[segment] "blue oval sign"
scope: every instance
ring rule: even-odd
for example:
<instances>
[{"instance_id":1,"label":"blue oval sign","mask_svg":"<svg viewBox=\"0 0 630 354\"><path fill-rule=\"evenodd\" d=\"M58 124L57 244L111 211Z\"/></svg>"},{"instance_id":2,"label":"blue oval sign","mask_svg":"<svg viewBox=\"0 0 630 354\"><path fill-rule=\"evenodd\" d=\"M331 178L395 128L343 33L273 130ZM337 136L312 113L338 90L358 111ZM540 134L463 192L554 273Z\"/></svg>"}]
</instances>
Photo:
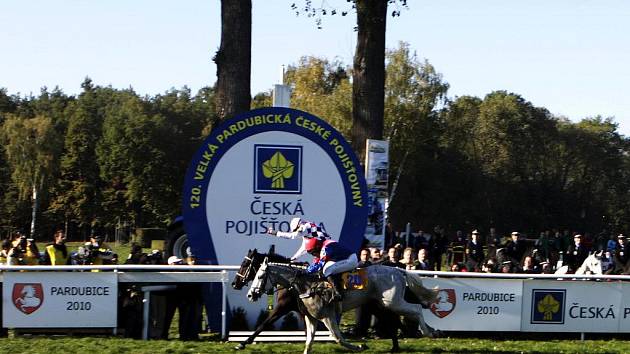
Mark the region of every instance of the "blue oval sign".
<instances>
[{"instance_id":1,"label":"blue oval sign","mask_svg":"<svg viewBox=\"0 0 630 354\"><path fill-rule=\"evenodd\" d=\"M268 227L288 232L290 219L296 216L320 224L331 236L350 248L358 250L363 240L368 212L366 185L362 169L353 151L341 134L324 121L306 112L293 109L276 107L253 110L226 121L212 131L195 155L188 169L184 185L183 202L184 225L192 248L197 257L207 264L239 264L246 249L255 248L266 250L270 244L276 244L276 252L289 256L299 247L301 240L283 240L264 234Z\"/></svg>"}]
</instances>

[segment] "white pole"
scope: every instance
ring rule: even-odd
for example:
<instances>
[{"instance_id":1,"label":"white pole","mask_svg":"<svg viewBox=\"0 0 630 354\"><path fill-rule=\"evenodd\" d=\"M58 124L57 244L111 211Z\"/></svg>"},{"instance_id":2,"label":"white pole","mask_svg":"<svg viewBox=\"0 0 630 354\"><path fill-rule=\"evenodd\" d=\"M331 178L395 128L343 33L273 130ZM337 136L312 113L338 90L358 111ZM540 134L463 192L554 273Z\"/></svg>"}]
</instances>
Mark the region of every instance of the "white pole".
<instances>
[{"instance_id":1,"label":"white pole","mask_svg":"<svg viewBox=\"0 0 630 354\"><path fill-rule=\"evenodd\" d=\"M222 318L222 322L221 329L222 339L225 340L227 339L227 325L226 321L227 315L227 286L228 276L227 271L223 270L222 274L224 278L222 282L222 310L221 314Z\"/></svg>"}]
</instances>

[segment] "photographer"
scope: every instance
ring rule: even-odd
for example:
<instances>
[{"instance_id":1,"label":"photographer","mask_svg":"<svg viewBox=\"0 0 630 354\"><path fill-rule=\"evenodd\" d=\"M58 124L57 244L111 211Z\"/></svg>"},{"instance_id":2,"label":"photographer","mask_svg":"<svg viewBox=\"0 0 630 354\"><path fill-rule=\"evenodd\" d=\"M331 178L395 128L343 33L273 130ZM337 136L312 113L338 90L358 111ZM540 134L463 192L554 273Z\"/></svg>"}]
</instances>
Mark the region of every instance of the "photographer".
<instances>
[{"instance_id":1,"label":"photographer","mask_svg":"<svg viewBox=\"0 0 630 354\"><path fill-rule=\"evenodd\" d=\"M12 247L11 246L11 241L8 239L4 239L6 240L2 240L2 245L0 251L0 265L7 265L8 255L9 252Z\"/></svg>"},{"instance_id":2,"label":"photographer","mask_svg":"<svg viewBox=\"0 0 630 354\"><path fill-rule=\"evenodd\" d=\"M18 232L14 236L12 241L13 247L8 251L7 256L7 265L35 265L39 263L39 253L36 245L33 239L29 239L24 235Z\"/></svg>"},{"instance_id":3,"label":"photographer","mask_svg":"<svg viewBox=\"0 0 630 354\"><path fill-rule=\"evenodd\" d=\"M134 242L131 246L130 253L128 257L125 261L125 264L141 264L141 262L143 258L146 254L142 252L142 247L139 245L135 243Z\"/></svg>"},{"instance_id":4,"label":"photographer","mask_svg":"<svg viewBox=\"0 0 630 354\"><path fill-rule=\"evenodd\" d=\"M113 264L112 260L114 259L114 254L111 249L102 241L102 237L99 235L90 235L90 241L81 246L76 253L75 264L86 265L96 265Z\"/></svg>"}]
</instances>

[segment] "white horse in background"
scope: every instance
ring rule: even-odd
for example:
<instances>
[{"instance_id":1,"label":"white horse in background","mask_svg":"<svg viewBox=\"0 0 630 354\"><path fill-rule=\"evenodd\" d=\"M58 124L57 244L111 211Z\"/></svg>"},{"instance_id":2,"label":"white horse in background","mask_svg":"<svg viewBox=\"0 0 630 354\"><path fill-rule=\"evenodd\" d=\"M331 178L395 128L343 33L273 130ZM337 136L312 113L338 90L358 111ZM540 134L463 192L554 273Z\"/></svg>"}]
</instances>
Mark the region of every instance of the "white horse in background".
<instances>
[{"instance_id":1,"label":"white horse in background","mask_svg":"<svg viewBox=\"0 0 630 354\"><path fill-rule=\"evenodd\" d=\"M603 275L604 270L603 267L603 259L604 251L600 251L589 254L580 267L576 270L575 275ZM554 274L568 274L568 266L564 265L557 270Z\"/></svg>"}]
</instances>

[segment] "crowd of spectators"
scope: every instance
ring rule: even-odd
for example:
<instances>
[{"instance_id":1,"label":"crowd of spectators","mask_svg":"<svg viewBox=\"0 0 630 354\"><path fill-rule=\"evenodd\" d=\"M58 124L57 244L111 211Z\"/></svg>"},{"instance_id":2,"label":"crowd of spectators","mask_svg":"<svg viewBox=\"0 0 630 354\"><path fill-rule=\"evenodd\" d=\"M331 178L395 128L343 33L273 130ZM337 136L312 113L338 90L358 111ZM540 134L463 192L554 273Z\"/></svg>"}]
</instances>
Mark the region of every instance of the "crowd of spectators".
<instances>
[{"instance_id":1,"label":"crowd of spectators","mask_svg":"<svg viewBox=\"0 0 630 354\"><path fill-rule=\"evenodd\" d=\"M0 253L0 264L13 266L26 265L111 265L119 263L118 256L100 235L91 235L89 240L72 250L67 245L64 231L58 229L53 235L52 240L40 251L35 241L20 232L13 233L10 238L2 241L2 249ZM168 339L170 326L174 318L175 310L179 311L179 340L197 340L202 330L202 289L198 283L172 285L168 290L150 292L151 302L149 337L153 339ZM144 297L141 284L121 284L119 288L119 322L125 337L138 338L142 336L143 301ZM173 256L166 259L161 251L155 250L145 253L140 245L132 244L129 255L123 264L136 264L155 265L166 264L175 266L180 265L194 265L197 261L190 251L184 259Z\"/></svg>"},{"instance_id":2,"label":"crowd of spectators","mask_svg":"<svg viewBox=\"0 0 630 354\"><path fill-rule=\"evenodd\" d=\"M622 234L611 234L605 231L594 236L587 233L583 234L567 231L542 231L537 238L530 238L517 231L502 235L492 228L485 235L478 230L473 230L469 232L457 231L449 238L441 227L437 225L431 233L421 230L411 233L397 233L386 238L384 250L376 248L366 248L361 250L360 257L362 264L373 264L377 263L409 270L431 270L440 271L445 270L457 272L518 273L536 274L541 273L552 273L564 266L567 273L574 273L591 253L596 253L601 260L603 272L609 274L630 274L630 250L626 236Z\"/></svg>"},{"instance_id":3,"label":"crowd of spectators","mask_svg":"<svg viewBox=\"0 0 630 354\"><path fill-rule=\"evenodd\" d=\"M91 235L89 241L84 243L73 251L69 250L66 244L66 239L64 231L58 229L54 234L52 240L41 251L34 239L30 238L18 231L13 233L10 238L2 241L2 249L0 252L0 265L93 265L118 264L118 257L99 235Z\"/></svg>"},{"instance_id":4,"label":"crowd of spectators","mask_svg":"<svg viewBox=\"0 0 630 354\"><path fill-rule=\"evenodd\" d=\"M51 242L45 245L41 251L34 239L28 237L23 233L19 231L14 232L10 238L2 240L0 254L0 265L112 265L120 263L118 256L100 235L91 234L88 241L83 243L73 250L69 249L66 243L66 236L64 230L57 230L53 235ZM195 257L189 252L188 257L182 259L173 256L167 259L164 258L163 253L159 250L153 250L148 253L143 252L142 247L132 243L129 256L122 263L127 264L167 264L171 265L190 264L195 264Z\"/></svg>"}]
</instances>

